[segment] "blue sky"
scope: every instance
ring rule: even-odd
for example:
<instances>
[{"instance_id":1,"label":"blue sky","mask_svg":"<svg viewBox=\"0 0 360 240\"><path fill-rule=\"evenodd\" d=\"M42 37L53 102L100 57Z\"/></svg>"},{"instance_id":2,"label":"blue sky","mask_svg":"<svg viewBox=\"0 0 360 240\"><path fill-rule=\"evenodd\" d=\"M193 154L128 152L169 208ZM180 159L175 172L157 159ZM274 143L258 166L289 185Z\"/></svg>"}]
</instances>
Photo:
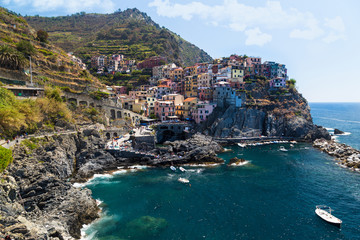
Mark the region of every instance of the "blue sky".
<instances>
[{"instance_id":1,"label":"blue sky","mask_svg":"<svg viewBox=\"0 0 360 240\"><path fill-rule=\"evenodd\" d=\"M148 14L154 21L176 33L206 51L214 58L228 56L233 53L262 57L263 61L270 60L286 64L289 76L297 80L298 90L311 102L360 102L360 76L358 69L360 31L358 31L360 2L355 0L334 1L324 0L277 0L271 1L261 0L132 0L38 0L0 0L2 6L23 15L58 16L71 14L83 11L89 13L111 13L118 9L136 8Z\"/></svg>"}]
</instances>

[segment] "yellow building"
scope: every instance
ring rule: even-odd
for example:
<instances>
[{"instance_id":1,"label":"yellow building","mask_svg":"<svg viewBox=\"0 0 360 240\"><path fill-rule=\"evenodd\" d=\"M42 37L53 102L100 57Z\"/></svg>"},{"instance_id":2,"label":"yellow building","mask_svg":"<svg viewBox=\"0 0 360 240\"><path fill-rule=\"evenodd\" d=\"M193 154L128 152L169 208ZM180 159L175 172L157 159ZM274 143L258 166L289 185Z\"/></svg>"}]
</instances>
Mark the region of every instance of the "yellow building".
<instances>
[{"instance_id":1,"label":"yellow building","mask_svg":"<svg viewBox=\"0 0 360 240\"><path fill-rule=\"evenodd\" d=\"M138 99L135 99L135 102L132 107L132 111L137 113L142 114L146 111L146 101Z\"/></svg>"},{"instance_id":2,"label":"yellow building","mask_svg":"<svg viewBox=\"0 0 360 240\"><path fill-rule=\"evenodd\" d=\"M191 76L185 77L184 85L185 93L185 97L189 98L190 97L197 97L198 95L198 79L197 75L195 75Z\"/></svg>"},{"instance_id":3,"label":"yellow building","mask_svg":"<svg viewBox=\"0 0 360 240\"><path fill-rule=\"evenodd\" d=\"M191 110L196 108L196 106L198 102L198 98L194 97L189 97L191 98L186 98L184 101L183 106L183 110L182 108L184 118L191 117Z\"/></svg>"}]
</instances>

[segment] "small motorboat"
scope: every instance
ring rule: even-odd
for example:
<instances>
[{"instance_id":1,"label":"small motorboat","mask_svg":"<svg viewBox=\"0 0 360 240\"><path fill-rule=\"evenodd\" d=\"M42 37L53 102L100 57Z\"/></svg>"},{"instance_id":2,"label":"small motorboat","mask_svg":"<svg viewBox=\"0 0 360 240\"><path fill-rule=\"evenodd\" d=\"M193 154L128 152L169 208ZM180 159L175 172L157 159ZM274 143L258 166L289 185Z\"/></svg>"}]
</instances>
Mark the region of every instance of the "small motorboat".
<instances>
[{"instance_id":1,"label":"small motorboat","mask_svg":"<svg viewBox=\"0 0 360 240\"><path fill-rule=\"evenodd\" d=\"M321 218L325 221L340 228L343 221L337 218L331 214L332 210L331 208L325 205L317 205L316 208L315 213Z\"/></svg>"},{"instance_id":2,"label":"small motorboat","mask_svg":"<svg viewBox=\"0 0 360 240\"><path fill-rule=\"evenodd\" d=\"M179 167L179 170L183 172L186 172L186 169L182 168L184 167Z\"/></svg>"},{"instance_id":3,"label":"small motorboat","mask_svg":"<svg viewBox=\"0 0 360 240\"><path fill-rule=\"evenodd\" d=\"M279 150L285 152L289 151L287 149L286 150L284 146L280 146Z\"/></svg>"},{"instance_id":4,"label":"small motorboat","mask_svg":"<svg viewBox=\"0 0 360 240\"><path fill-rule=\"evenodd\" d=\"M172 166L170 166L170 168L172 171L176 171L176 167Z\"/></svg>"},{"instance_id":5,"label":"small motorboat","mask_svg":"<svg viewBox=\"0 0 360 240\"><path fill-rule=\"evenodd\" d=\"M184 183L189 183L189 180L185 178L179 178L178 181Z\"/></svg>"},{"instance_id":6,"label":"small motorboat","mask_svg":"<svg viewBox=\"0 0 360 240\"><path fill-rule=\"evenodd\" d=\"M238 146L243 148L246 147L246 144L238 143L237 144Z\"/></svg>"}]
</instances>

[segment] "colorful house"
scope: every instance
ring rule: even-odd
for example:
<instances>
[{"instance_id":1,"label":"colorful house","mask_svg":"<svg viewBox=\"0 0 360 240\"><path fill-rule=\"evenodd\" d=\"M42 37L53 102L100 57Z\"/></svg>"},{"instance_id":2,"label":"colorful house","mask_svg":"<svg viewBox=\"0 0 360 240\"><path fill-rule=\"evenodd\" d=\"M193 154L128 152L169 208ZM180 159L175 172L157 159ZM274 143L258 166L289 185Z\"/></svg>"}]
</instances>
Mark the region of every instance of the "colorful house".
<instances>
[{"instance_id":1,"label":"colorful house","mask_svg":"<svg viewBox=\"0 0 360 240\"><path fill-rule=\"evenodd\" d=\"M163 98L162 97L162 96L170 94L173 91L166 85L159 85L157 88L156 94L156 98L159 99Z\"/></svg>"},{"instance_id":2,"label":"colorful house","mask_svg":"<svg viewBox=\"0 0 360 240\"><path fill-rule=\"evenodd\" d=\"M174 117L175 115L175 106L173 102L171 101L158 101L156 102L155 103L155 114L162 122L170 118L168 117Z\"/></svg>"},{"instance_id":3,"label":"colorful house","mask_svg":"<svg viewBox=\"0 0 360 240\"><path fill-rule=\"evenodd\" d=\"M149 96L146 99L146 116L151 116L149 115L155 114L155 103L157 100L155 97Z\"/></svg>"},{"instance_id":4,"label":"colorful house","mask_svg":"<svg viewBox=\"0 0 360 240\"><path fill-rule=\"evenodd\" d=\"M286 86L286 82L285 78L281 78L279 77L277 78L271 79L270 82L270 88L278 88L282 87L285 88Z\"/></svg>"},{"instance_id":5,"label":"colorful house","mask_svg":"<svg viewBox=\"0 0 360 240\"><path fill-rule=\"evenodd\" d=\"M207 101L202 101L204 102L198 102L195 109L192 110L192 117L195 121L196 123L200 123L206 120L207 120L208 117L213 111L216 107L216 105L215 103L211 103Z\"/></svg>"},{"instance_id":6,"label":"colorful house","mask_svg":"<svg viewBox=\"0 0 360 240\"><path fill-rule=\"evenodd\" d=\"M183 114L184 118L191 117L191 110L196 108L196 103L197 105L198 99L195 97L189 97L191 98L187 98L184 100L183 107Z\"/></svg>"},{"instance_id":7,"label":"colorful house","mask_svg":"<svg viewBox=\"0 0 360 240\"><path fill-rule=\"evenodd\" d=\"M199 100L204 101L212 101L213 99L213 88L209 87L199 87L198 90Z\"/></svg>"}]
</instances>

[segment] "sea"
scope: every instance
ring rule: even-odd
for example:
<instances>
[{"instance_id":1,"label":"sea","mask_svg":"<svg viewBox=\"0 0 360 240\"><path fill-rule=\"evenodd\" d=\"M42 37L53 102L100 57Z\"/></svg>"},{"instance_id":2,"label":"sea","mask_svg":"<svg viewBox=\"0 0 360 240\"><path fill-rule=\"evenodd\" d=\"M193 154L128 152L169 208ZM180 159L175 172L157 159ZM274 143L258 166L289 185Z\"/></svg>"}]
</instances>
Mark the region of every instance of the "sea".
<instances>
[{"instance_id":1,"label":"sea","mask_svg":"<svg viewBox=\"0 0 360 240\"><path fill-rule=\"evenodd\" d=\"M93 197L97 200L102 210L100 218L82 229L82 239L102 240L139 239L158 240L209 239L213 240L258 239L332 239L360 239L360 174L338 166L333 158L305 143L298 143L291 147L289 143L284 143L242 148L238 146L229 146L226 152L218 155L226 161L234 157L243 158L250 162L244 166L230 167L225 164L211 167L185 166L186 172L172 171L168 168L149 168L138 166L130 170L120 169L112 175L98 175L82 186L91 189ZM336 127L346 133L336 137L336 141L344 143L360 150L360 103L310 103L314 123L326 127L331 133ZM321 220L315 213L316 205L326 205L331 207L334 215L344 221L340 229ZM181 177L188 179L190 183L182 183L177 180ZM284 146L288 152L279 151L279 146Z\"/></svg>"}]
</instances>

